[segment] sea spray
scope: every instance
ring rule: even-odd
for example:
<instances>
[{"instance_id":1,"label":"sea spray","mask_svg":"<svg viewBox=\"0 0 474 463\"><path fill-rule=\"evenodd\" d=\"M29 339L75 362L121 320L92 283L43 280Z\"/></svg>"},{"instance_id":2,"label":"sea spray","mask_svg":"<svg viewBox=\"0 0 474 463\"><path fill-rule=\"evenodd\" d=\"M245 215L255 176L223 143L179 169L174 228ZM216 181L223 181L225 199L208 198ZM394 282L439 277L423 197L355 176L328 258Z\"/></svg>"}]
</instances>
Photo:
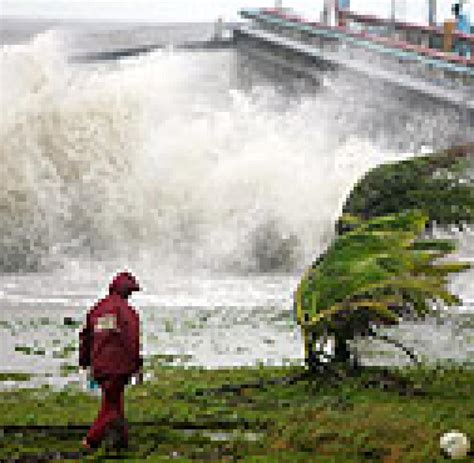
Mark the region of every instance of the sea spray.
<instances>
[{"instance_id":1,"label":"sea spray","mask_svg":"<svg viewBox=\"0 0 474 463\"><path fill-rule=\"evenodd\" d=\"M248 92L229 87L230 71L227 54L185 54L163 51L117 63L100 65L71 65L61 49L61 34L46 32L27 44L3 47L1 68L9 68L1 132L2 160L2 216L1 269L7 271L31 269L84 255L101 260L119 257L167 263L172 267L193 268L238 272L292 270L310 262L328 244L343 201L355 180L372 165L400 155L380 150L360 133L343 133L344 125L358 117L349 107L346 114L325 91L289 103L271 89L258 88Z\"/></svg>"}]
</instances>

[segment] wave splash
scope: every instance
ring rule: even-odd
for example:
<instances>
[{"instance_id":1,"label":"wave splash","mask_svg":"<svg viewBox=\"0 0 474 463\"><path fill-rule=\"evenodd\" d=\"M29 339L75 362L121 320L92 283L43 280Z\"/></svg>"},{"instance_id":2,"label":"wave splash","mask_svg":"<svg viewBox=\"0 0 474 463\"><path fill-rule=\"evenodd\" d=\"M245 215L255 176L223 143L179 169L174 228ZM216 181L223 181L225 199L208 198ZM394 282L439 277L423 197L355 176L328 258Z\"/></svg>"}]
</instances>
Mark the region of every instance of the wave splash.
<instances>
[{"instance_id":1,"label":"wave splash","mask_svg":"<svg viewBox=\"0 0 474 463\"><path fill-rule=\"evenodd\" d=\"M178 267L240 272L289 271L305 266L325 247L333 234L333 223L353 182L369 168L398 154L384 152L360 135L342 130L356 118L352 108L335 107L324 89L318 95L287 103L276 92L261 88L246 93L230 86L233 61L229 54L179 53L164 51L112 64L76 65L69 63L58 32L46 32L25 45L4 46L1 51L3 117L0 126L0 141L2 162L0 199L1 217L0 270L4 272L34 270L85 255L100 260L118 257Z\"/></svg>"}]
</instances>

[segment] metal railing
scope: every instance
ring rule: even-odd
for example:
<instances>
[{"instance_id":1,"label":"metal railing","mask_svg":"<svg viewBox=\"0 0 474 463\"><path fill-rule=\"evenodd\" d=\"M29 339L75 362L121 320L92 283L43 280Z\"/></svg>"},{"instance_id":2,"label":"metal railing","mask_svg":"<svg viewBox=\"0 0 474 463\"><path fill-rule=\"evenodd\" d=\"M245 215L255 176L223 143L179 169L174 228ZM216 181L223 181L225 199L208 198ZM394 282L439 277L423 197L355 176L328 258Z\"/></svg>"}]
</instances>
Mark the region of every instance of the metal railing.
<instances>
[{"instance_id":1,"label":"metal railing","mask_svg":"<svg viewBox=\"0 0 474 463\"><path fill-rule=\"evenodd\" d=\"M342 10L339 13L339 22L344 24L347 29L359 32L365 32L374 33L374 27L379 27L381 31L389 35L392 29L395 33L398 40L406 42L413 45L422 45L432 49L443 50L443 44L444 32L442 28L437 27L414 24L398 21L393 22L389 20L370 15L364 15ZM452 35L453 41L468 45L471 50L471 56L474 56L474 35L470 34L465 34L458 31L453 31Z\"/></svg>"},{"instance_id":2,"label":"metal railing","mask_svg":"<svg viewBox=\"0 0 474 463\"><path fill-rule=\"evenodd\" d=\"M419 63L426 66L447 71L454 74L468 75L474 78L474 60L462 59L437 52L429 53L423 49L417 49L379 37L375 37L349 32L341 28L328 27L318 23L308 23L296 17L283 17L268 13L267 10L242 10L241 15L245 18L253 20L252 27L260 27L306 43L333 50L346 50L348 45L356 49L358 53L370 51L376 54L398 60L399 63ZM346 48L340 46L346 44Z\"/></svg>"},{"instance_id":3,"label":"metal railing","mask_svg":"<svg viewBox=\"0 0 474 463\"><path fill-rule=\"evenodd\" d=\"M271 10L243 10L240 15L252 21L248 24L251 29L267 31L281 37L312 48L319 53L343 63L353 63L355 68L361 69L364 64L383 73L389 72L398 79L406 77L417 79L418 84L422 86L424 82L434 85L443 90L451 90L462 93L471 106L473 105L474 69L474 61L451 56L438 52L428 53L423 49L412 48L408 45L399 44L389 39L382 37L373 37L359 33L349 32L345 29L340 27L331 27L316 23L306 22L300 18Z\"/></svg>"}]
</instances>

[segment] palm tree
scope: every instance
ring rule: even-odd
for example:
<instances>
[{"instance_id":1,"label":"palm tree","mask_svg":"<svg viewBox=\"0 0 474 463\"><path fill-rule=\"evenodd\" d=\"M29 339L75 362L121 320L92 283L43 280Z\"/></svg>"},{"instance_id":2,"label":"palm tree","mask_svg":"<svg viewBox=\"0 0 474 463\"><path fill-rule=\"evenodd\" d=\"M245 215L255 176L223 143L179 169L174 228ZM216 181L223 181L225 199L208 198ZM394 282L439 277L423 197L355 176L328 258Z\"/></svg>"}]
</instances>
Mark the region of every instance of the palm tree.
<instances>
[{"instance_id":1,"label":"palm tree","mask_svg":"<svg viewBox=\"0 0 474 463\"><path fill-rule=\"evenodd\" d=\"M423 317L431 311L432 301L440 300L449 305L460 303L458 298L446 289L448 275L469 268L469 264L461 262L437 262L456 248L452 240L420 239L429 218L421 211L415 210L379 217L366 221L353 217L347 217L351 230L337 238L328 249L304 274L297 288L294 299L296 316L304 335L306 365L311 371L320 364L316 341L327 336L332 336L335 341L334 361L349 364L351 357L349 343L355 336L374 336L374 327L385 325L395 325L407 314Z\"/></svg>"},{"instance_id":2,"label":"palm tree","mask_svg":"<svg viewBox=\"0 0 474 463\"><path fill-rule=\"evenodd\" d=\"M413 157L400 161L381 164L368 172L355 184L343 207L343 216L337 225L338 231L343 233L346 226L344 219L347 215L361 218L365 220L384 215L395 214L408 209L417 209L425 211L429 216L430 221L442 225L474 223L474 196L473 187L474 143L453 147L444 151L422 156Z\"/></svg>"}]
</instances>

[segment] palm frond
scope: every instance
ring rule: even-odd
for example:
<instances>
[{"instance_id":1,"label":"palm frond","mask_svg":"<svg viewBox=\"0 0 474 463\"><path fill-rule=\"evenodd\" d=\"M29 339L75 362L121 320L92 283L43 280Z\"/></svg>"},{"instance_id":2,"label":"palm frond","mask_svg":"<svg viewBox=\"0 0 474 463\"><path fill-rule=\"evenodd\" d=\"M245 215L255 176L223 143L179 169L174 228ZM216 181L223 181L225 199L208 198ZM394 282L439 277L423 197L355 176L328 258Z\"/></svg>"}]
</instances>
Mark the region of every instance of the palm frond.
<instances>
[{"instance_id":1,"label":"palm frond","mask_svg":"<svg viewBox=\"0 0 474 463\"><path fill-rule=\"evenodd\" d=\"M412 249L422 251L429 251L445 253L449 253L454 252L456 248L456 244L454 240L446 239L422 239L415 241L412 245Z\"/></svg>"},{"instance_id":2,"label":"palm frond","mask_svg":"<svg viewBox=\"0 0 474 463\"><path fill-rule=\"evenodd\" d=\"M467 263L435 263L436 259L445 255L455 248L453 240L420 240L419 236L424 230L428 219L427 215L419 211L408 211L402 213L376 218L369 221L353 221L353 229L338 237L326 252L324 257L306 271L295 293L295 308L297 320L304 329L316 330L318 326L326 326L342 316L350 318L354 313L364 311L367 321L373 319L381 322L396 323L399 319L401 308L408 305L420 316L425 315L431 308L429 301L442 300L448 305L459 304L459 298L448 291L446 278L450 273L462 271L470 267Z\"/></svg>"}]
</instances>

